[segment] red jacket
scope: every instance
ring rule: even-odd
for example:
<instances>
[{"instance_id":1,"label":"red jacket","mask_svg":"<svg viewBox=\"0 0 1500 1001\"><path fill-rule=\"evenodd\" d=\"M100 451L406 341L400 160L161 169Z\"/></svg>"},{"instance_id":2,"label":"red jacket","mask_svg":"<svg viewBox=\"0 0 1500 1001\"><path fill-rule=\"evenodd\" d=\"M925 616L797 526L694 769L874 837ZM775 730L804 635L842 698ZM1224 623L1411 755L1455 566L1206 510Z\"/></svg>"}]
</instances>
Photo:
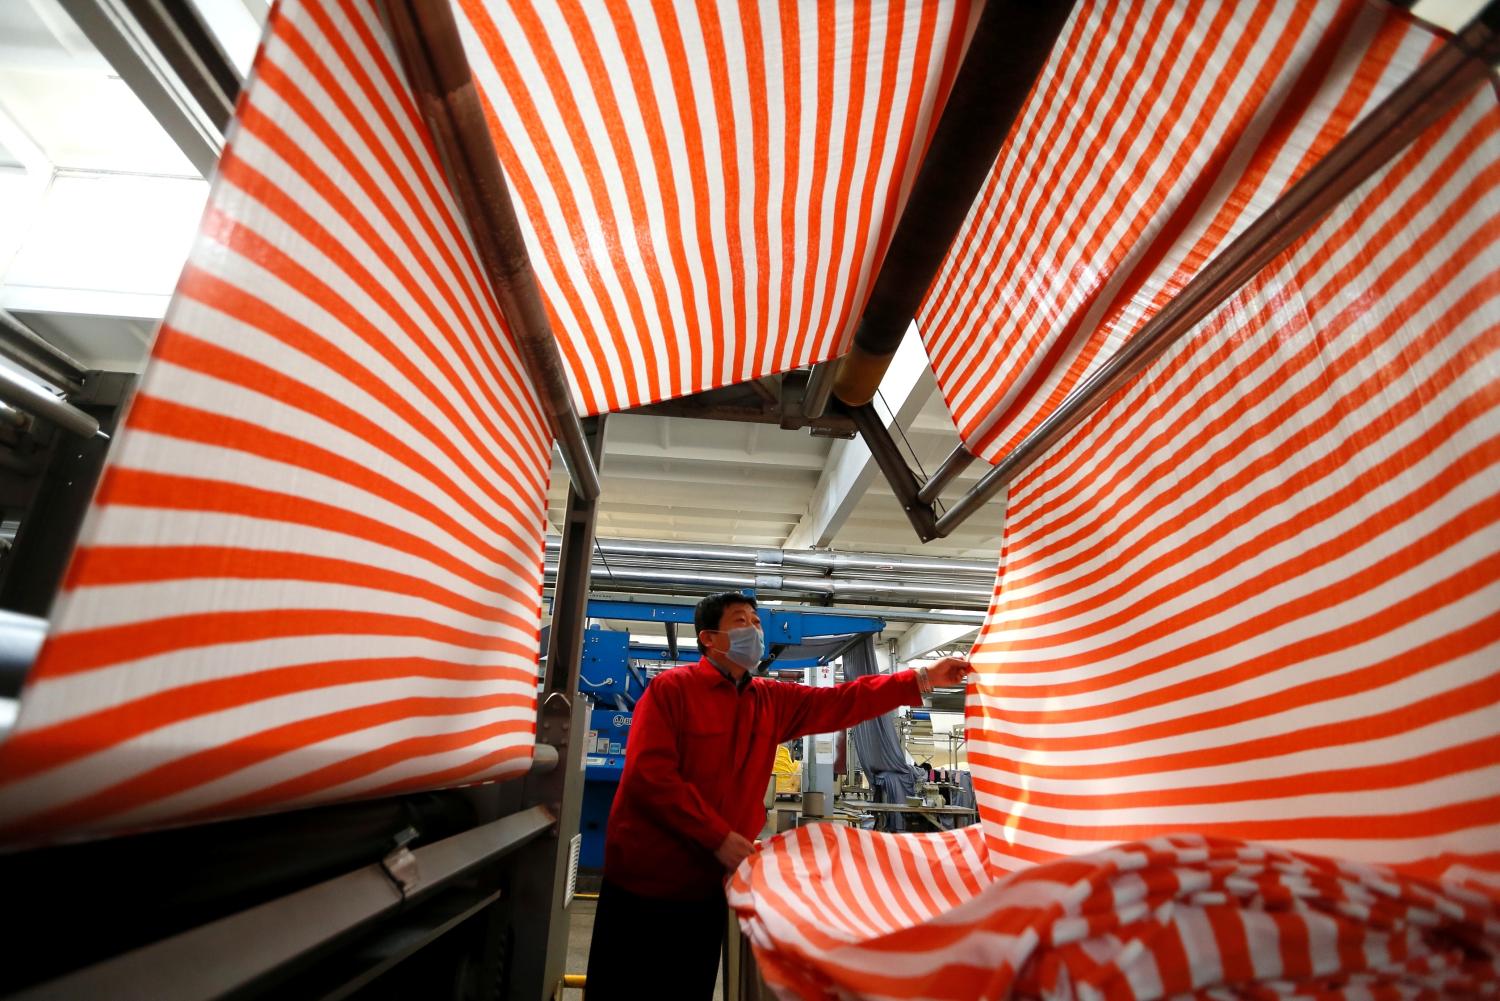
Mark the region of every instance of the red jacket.
<instances>
[{"instance_id":1,"label":"red jacket","mask_svg":"<svg viewBox=\"0 0 1500 1001\"><path fill-rule=\"evenodd\" d=\"M622 888L644 896L685 900L706 898L721 888L726 872L713 854L732 829L753 841L765 823L764 798L778 744L798 736L835 731L902 706L922 703L914 671L861 678L821 690L754 677L739 689L705 658L693 665L674 668L652 679L636 708L626 749L626 762L606 831L605 878Z\"/></svg>"}]
</instances>

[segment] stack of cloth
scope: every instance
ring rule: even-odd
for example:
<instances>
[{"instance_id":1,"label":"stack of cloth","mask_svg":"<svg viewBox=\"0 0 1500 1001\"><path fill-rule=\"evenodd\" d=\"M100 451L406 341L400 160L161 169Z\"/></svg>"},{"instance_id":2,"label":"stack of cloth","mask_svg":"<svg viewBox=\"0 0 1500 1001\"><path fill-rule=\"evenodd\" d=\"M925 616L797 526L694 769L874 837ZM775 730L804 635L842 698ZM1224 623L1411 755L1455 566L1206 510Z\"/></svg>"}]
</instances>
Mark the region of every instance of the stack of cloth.
<instances>
[{"instance_id":1,"label":"stack of cloth","mask_svg":"<svg viewBox=\"0 0 1500 1001\"><path fill-rule=\"evenodd\" d=\"M1146 999L1186 995L1214 998L1500 996L1500 901L1478 889L1239 841L1176 835L1127 844L1002 875L989 875L980 827L927 835L888 835L831 825L813 825L783 834L734 873L729 895L769 986L784 998L986 999L1008 997Z\"/></svg>"}]
</instances>

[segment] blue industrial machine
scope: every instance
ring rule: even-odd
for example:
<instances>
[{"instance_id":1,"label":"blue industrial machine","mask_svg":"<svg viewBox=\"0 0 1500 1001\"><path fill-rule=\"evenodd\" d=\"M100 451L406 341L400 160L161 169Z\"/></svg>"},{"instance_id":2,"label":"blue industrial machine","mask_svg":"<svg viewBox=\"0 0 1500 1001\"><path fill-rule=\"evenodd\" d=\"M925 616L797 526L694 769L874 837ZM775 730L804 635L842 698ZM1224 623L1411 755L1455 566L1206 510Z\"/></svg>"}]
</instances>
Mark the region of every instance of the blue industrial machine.
<instances>
[{"instance_id":1,"label":"blue industrial machine","mask_svg":"<svg viewBox=\"0 0 1500 1001\"><path fill-rule=\"evenodd\" d=\"M667 645L631 644L629 632L591 627L585 631L579 689L592 703L585 751L585 782L582 805L580 866L587 869L603 869L606 824L623 769L633 710L653 674L678 664L695 662L700 657L695 642L677 643L677 627L684 624L692 630L692 605L590 599L586 613L589 619L663 622L667 627ZM761 607L760 615L771 660L761 670L803 669L831 661L866 634L882 632L885 624L879 617Z\"/></svg>"}]
</instances>

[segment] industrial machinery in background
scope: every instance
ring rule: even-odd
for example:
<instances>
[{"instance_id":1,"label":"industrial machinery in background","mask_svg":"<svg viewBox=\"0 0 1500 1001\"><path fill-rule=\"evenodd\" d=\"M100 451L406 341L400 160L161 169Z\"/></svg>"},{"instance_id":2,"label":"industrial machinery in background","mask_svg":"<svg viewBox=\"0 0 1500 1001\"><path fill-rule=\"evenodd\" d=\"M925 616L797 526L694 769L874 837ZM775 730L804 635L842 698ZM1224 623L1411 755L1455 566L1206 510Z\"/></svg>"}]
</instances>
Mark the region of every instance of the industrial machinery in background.
<instances>
[{"instance_id":1,"label":"industrial machinery in background","mask_svg":"<svg viewBox=\"0 0 1500 1001\"><path fill-rule=\"evenodd\" d=\"M585 739L585 780L581 818L582 843L578 862L583 870L602 870L608 817L623 770L634 708L653 676L678 664L695 662L700 655L695 641L679 642L679 632L684 623L691 632L694 605L671 603L590 599L586 616L594 623L585 630L579 680L580 692L589 700L589 729ZM883 618L828 610L804 611L762 606L760 612L768 654L757 673L793 683L804 681L814 668L827 667L855 643L886 628ZM667 633L664 644L632 639L630 631L601 628L598 620L661 623ZM804 761L802 787L833 795L831 760L821 770Z\"/></svg>"}]
</instances>

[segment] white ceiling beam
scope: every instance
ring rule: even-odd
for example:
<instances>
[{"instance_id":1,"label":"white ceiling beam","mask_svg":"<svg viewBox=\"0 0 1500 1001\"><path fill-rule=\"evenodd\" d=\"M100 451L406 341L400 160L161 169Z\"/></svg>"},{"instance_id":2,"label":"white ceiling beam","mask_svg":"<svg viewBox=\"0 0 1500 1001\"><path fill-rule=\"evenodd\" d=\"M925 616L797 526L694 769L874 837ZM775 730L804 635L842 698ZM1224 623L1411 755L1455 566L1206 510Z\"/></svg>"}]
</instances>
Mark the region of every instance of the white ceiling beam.
<instances>
[{"instance_id":1,"label":"white ceiling beam","mask_svg":"<svg viewBox=\"0 0 1500 1001\"><path fill-rule=\"evenodd\" d=\"M10 312L49 313L125 318L138 320L161 321L171 298L169 294L144 293L17 284L7 284L0 288L0 306Z\"/></svg>"},{"instance_id":2,"label":"white ceiling beam","mask_svg":"<svg viewBox=\"0 0 1500 1001\"><path fill-rule=\"evenodd\" d=\"M879 472L869 449L861 438L837 441L830 451L828 461L805 514L785 541L786 549L829 547ZM882 382L875 404L889 428L895 425L904 428L913 421L936 389L928 360L914 323L909 328Z\"/></svg>"},{"instance_id":3,"label":"white ceiling beam","mask_svg":"<svg viewBox=\"0 0 1500 1001\"><path fill-rule=\"evenodd\" d=\"M971 625L948 623L920 623L901 636L896 645L896 659L902 663L919 658L935 650L946 647L977 635L979 628Z\"/></svg>"},{"instance_id":4,"label":"white ceiling beam","mask_svg":"<svg viewBox=\"0 0 1500 1001\"><path fill-rule=\"evenodd\" d=\"M809 451L780 448L769 442L754 449L733 449L714 444L690 444L664 445L659 442L609 437L605 453L610 461L619 458L656 460L674 462L694 462L728 464L736 467L753 466L772 466L782 469L820 470L825 467L826 459L824 455ZM665 421L669 418L656 418Z\"/></svg>"}]
</instances>

